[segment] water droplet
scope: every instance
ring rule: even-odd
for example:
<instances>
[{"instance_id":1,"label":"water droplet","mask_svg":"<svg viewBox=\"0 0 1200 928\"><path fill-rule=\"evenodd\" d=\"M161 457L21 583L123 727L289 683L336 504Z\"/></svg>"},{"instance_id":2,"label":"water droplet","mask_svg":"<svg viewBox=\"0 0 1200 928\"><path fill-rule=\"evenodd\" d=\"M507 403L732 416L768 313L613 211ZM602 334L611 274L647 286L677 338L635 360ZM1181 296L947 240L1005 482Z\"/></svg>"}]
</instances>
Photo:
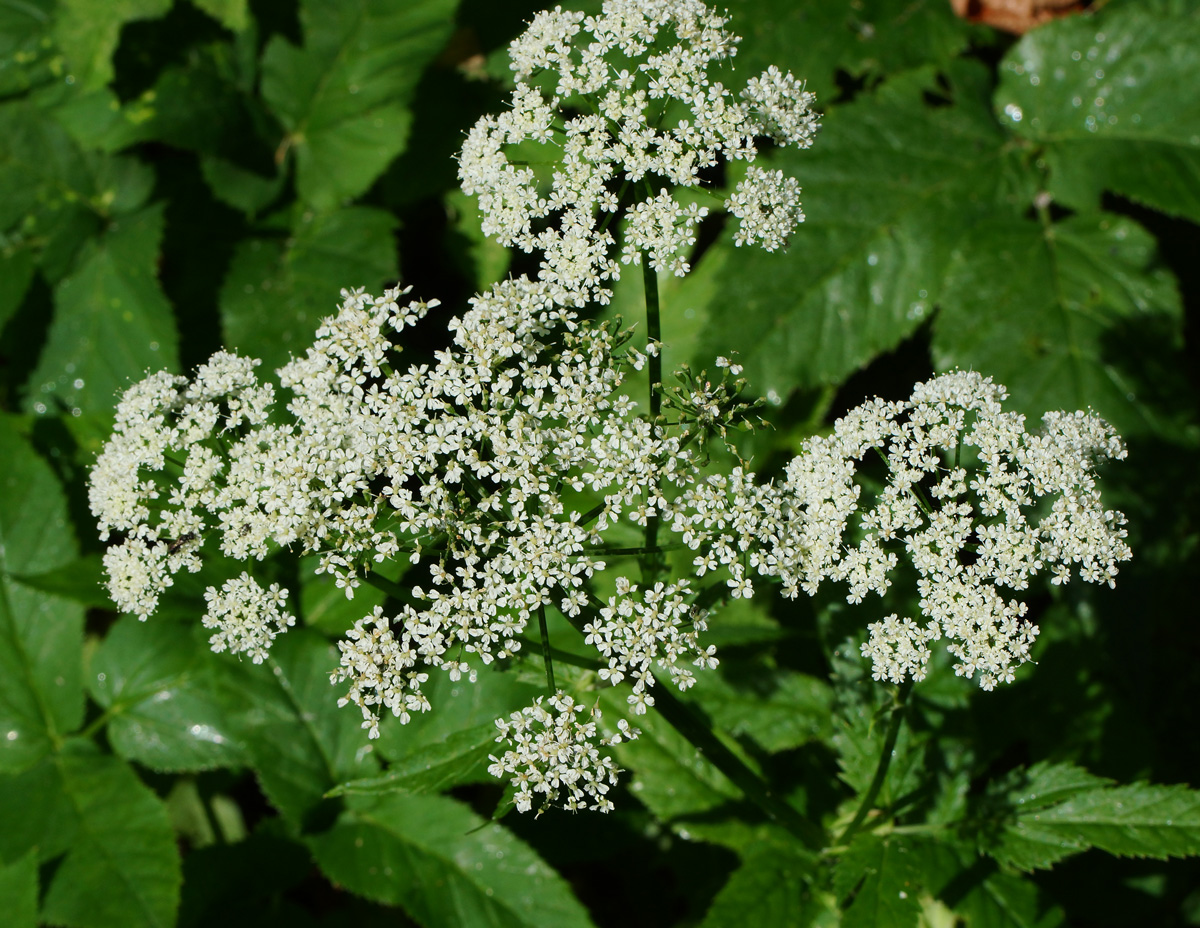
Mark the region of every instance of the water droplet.
<instances>
[{"instance_id":1,"label":"water droplet","mask_svg":"<svg viewBox=\"0 0 1200 928\"><path fill-rule=\"evenodd\" d=\"M1035 74L1030 76L1029 81L1031 85L1036 87L1040 85L1040 77Z\"/></svg>"},{"instance_id":2,"label":"water droplet","mask_svg":"<svg viewBox=\"0 0 1200 928\"><path fill-rule=\"evenodd\" d=\"M1082 53L1077 50L1071 53L1071 57L1073 61L1080 61L1082 58Z\"/></svg>"},{"instance_id":3,"label":"water droplet","mask_svg":"<svg viewBox=\"0 0 1200 928\"><path fill-rule=\"evenodd\" d=\"M19 733L15 730L11 730L6 733L6 739L9 741L14 741L18 739Z\"/></svg>"},{"instance_id":4,"label":"water droplet","mask_svg":"<svg viewBox=\"0 0 1200 928\"><path fill-rule=\"evenodd\" d=\"M103 672L97 673L97 681L101 683L105 682L106 678L106 674Z\"/></svg>"},{"instance_id":5,"label":"water droplet","mask_svg":"<svg viewBox=\"0 0 1200 928\"><path fill-rule=\"evenodd\" d=\"M1071 102L1072 106L1079 107L1082 103L1082 97L1077 95L1072 98Z\"/></svg>"},{"instance_id":6,"label":"water droplet","mask_svg":"<svg viewBox=\"0 0 1200 928\"><path fill-rule=\"evenodd\" d=\"M1020 106L1010 103L1005 106L1004 111L1005 115L1009 117L1014 122L1020 122L1023 117L1023 112Z\"/></svg>"},{"instance_id":7,"label":"water droplet","mask_svg":"<svg viewBox=\"0 0 1200 928\"><path fill-rule=\"evenodd\" d=\"M879 260L878 255L874 253L870 253L868 257L867 261L870 266L876 266Z\"/></svg>"}]
</instances>

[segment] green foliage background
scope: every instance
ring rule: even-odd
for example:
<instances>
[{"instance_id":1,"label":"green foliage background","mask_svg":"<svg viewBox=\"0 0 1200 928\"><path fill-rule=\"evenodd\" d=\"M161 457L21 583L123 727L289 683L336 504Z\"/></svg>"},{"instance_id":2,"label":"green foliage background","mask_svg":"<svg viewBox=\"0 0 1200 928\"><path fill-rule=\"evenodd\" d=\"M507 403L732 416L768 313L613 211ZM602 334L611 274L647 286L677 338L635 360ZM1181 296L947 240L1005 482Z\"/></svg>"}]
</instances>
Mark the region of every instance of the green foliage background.
<instances>
[{"instance_id":1,"label":"green foliage background","mask_svg":"<svg viewBox=\"0 0 1200 928\"><path fill-rule=\"evenodd\" d=\"M651 715L621 761L628 771L616 814L491 819L501 793L484 772L494 719L539 692L520 675L485 674L478 687L444 685L443 707L368 748L355 710L339 711L327 675L336 662L330 639L382 597L365 590L353 603L281 558L270 567L298 589L303 621L260 667L211 654L195 620L202 585L179 584L165 612L144 626L110 612L100 586L100 544L86 508L86 470L107 433L118 392L152 368L190 369L223 343L276 365L305 347L344 287L380 288L400 279L453 314L471 294L509 271L509 257L481 237L472 203L455 189L453 152L476 117L504 105L504 48L537 5L457 0L16 0L0 3L0 906L10 926L367 925L835 925L901 926L1200 925L1200 867L1183 857L1200 852L1199 752L1200 638L1193 593L1198 531L1195 331L1200 289L1200 9L1192 0L1117 0L1014 40L955 20L944 0L728 0L746 77L773 63L806 77L827 115L813 150L775 158L803 181L808 219L783 256L737 250L718 222L706 229L693 277L662 281L667 364L737 352L774 425L745 449L768 474L811 433L870 394L898 398L934 369L973 367L1007 384L1020 412L1093 407L1127 436L1130 459L1105 474L1112 503L1128 512L1134 556L1115 591L1072 588L1039 599L1037 663L997 693L979 693L941 666L918 688L878 802L887 820L821 860L766 820L670 726ZM712 632L724 662L688 696L729 746L811 819L845 823L871 779L884 738L888 692L865 679L854 644L869 618L832 598L729 608ZM639 293L622 288L614 303L637 319ZM435 323L418 336L417 355L445 339Z\"/></svg>"}]
</instances>

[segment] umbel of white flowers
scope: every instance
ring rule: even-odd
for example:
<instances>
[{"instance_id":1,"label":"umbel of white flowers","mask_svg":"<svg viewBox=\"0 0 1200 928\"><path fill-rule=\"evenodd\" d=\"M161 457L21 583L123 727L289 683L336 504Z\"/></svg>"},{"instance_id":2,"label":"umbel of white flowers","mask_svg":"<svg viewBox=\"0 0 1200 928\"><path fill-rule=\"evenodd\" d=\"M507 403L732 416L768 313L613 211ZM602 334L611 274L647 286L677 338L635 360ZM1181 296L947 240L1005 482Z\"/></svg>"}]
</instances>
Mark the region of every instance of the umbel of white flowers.
<instances>
[{"instance_id":1,"label":"umbel of white flowers","mask_svg":"<svg viewBox=\"0 0 1200 928\"><path fill-rule=\"evenodd\" d=\"M531 620L551 606L575 623L602 660L599 682L626 687L630 714L646 713L661 678L684 690L717 664L693 582L724 583L730 597L750 597L756 580L781 584L784 595L812 594L823 581L845 582L851 603L887 590L903 557L918 573L921 615L872 622L864 649L877 679L922 678L933 641L945 637L959 673L990 689L1026 660L1036 631L1015 597L1040 570L1109 584L1128 555L1121 514L1103 510L1093 474L1096 462L1125 455L1111 427L1087 413L1048 415L1037 434L1001 405L1004 389L976 373L954 372L917 386L907 402L871 401L838 421L831 435L809 439L780 480L763 482L741 465L725 473L709 462L709 446L745 415L738 365L717 358L715 379L684 374L670 396L675 422L648 421L625 391L626 379L659 349L580 314L585 305L604 302L624 262L681 272L703 210L675 197L706 192L699 172L722 158L754 160L756 138L807 147L816 129L811 97L792 76L769 70L735 98L705 70L735 52L724 19L693 0L609 0L597 18L559 10L539 15L512 47L517 86L509 112L480 121L459 158L465 188L479 193L489 234L542 256L538 277L510 279L477 296L449 325L454 342L429 365L405 365L402 334L438 304L352 291L318 330L313 348L278 371L287 411L251 360L220 351L189 378L158 372L128 390L117 407L116 428L91 473L90 504L105 540L109 592L120 609L146 619L178 570L199 571L207 553L254 563L283 548L312 554L350 597L365 577L401 575L397 609L374 608L347 633L334 677L374 738L384 712L404 721L431 708L424 687L433 671L473 680L480 666L518 654ZM515 784L517 805L607 809L617 769L600 749L638 736L626 719L605 734L596 710L559 690L497 724L505 748L489 769ZM278 584L265 589L246 570L205 594L212 647L264 661L273 640L296 622ZM778 248L802 218L794 180L752 168L725 204L742 221L737 241ZM693 553L693 576L634 581L606 563L606 548L619 554L631 524L672 533ZM886 463L887 486L868 496L859 469L872 454ZM532 144L544 147L535 170L505 153ZM595 596L591 580L604 570L614 572L606 599Z\"/></svg>"}]
</instances>

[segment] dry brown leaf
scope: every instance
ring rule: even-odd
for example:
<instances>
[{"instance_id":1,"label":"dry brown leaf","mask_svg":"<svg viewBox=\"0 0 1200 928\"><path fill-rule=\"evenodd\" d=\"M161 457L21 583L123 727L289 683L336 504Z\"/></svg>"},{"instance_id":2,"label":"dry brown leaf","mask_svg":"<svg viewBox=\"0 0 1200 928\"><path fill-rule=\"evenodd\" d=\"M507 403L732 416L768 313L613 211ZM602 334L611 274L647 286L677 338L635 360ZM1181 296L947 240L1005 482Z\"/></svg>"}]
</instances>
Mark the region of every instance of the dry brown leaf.
<instances>
[{"instance_id":1,"label":"dry brown leaf","mask_svg":"<svg viewBox=\"0 0 1200 928\"><path fill-rule=\"evenodd\" d=\"M1079 12L1088 5L1087 0L950 0L954 12L962 18L1014 33L1021 34L1047 21Z\"/></svg>"}]
</instances>

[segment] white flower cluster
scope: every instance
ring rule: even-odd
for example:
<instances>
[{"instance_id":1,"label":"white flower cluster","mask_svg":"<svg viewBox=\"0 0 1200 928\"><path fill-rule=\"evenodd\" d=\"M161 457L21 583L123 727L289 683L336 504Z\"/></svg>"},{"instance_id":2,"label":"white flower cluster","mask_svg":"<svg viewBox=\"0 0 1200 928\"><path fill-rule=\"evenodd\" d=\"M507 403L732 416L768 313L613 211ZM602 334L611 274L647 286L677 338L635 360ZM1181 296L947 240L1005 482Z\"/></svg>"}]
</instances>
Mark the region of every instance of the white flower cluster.
<instances>
[{"instance_id":1,"label":"white flower cluster","mask_svg":"<svg viewBox=\"0 0 1200 928\"><path fill-rule=\"evenodd\" d=\"M673 525L696 551L697 574L726 565L734 595L746 592L751 571L781 581L784 595L813 594L824 579L846 582L851 604L888 590L902 557L916 569L923 625L894 615L872 625L862 654L871 657L875 679L923 679L931 641L946 637L959 675L978 678L984 690L1012 680L1014 668L1028 659L1037 628L1025 618L1026 606L1004 592L1025 590L1036 573L1050 568L1055 584L1067 581L1075 570L1085 581L1113 584L1119 562L1130 558L1122 513L1103 508L1095 478L1096 463L1126 456L1111 426L1086 412L1046 414L1040 433L1026 433L1023 416L1002 410L1005 389L976 373L958 371L918 385L908 402L869 401L838 421L831 436L810 439L777 484L758 485L743 472L709 478L677 500ZM860 470L876 455L885 467L884 487L864 506Z\"/></svg>"},{"instance_id":2,"label":"white flower cluster","mask_svg":"<svg viewBox=\"0 0 1200 928\"><path fill-rule=\"evenodd\" d=\"M104 539L110 594L121 609L147 618L179 570L199 571L207 555L259 561L282 549L313 555L350 597L364 580L389 590L394 602L360 619L340 644L340 664L331 674L374 738L385 712L405 721L432 708L424 688L434 670L473 681L479 667L520 653L531 620L552 606L577 627L604 660L599 679L629 686L634 715L654 705L655 671L683 690L718 660L699 640L707 619L688 580L662 580L659 535L674 532L691 551L697 577L715 573L732 597L751 597L756 577L780 583L786 596L811 593L826 579L845 581L852 603L887 590L902 555L917 568L923 623L893 616L873 625L867 647L877 679L923 676L930 641L945 635L964 675L979 673L984 688L1012 677L1036 631L1004 590L1021 591L1044 565L1062 582L1076 569L1086 581L1111 581L1127 552L1120 514L1102 510L1094 479L1095 461L1125 453L1109 427L1092 415L1051 415L1038 435L1026 435L1021 417L1000 410L1003 389L974 374L954 373L919 386L908 403L868 402L806 445L777 483L763 483L744 467L712 474L707 447L750 412L738 399L740 366L722 357L715 380L685 370L658 396L675 421L650 421L624 391L627 374L647 363L625 332L581 317L581 305L604 298L623 261L686 271L686 253L704 209L675 199L673 189L701 187L701 172L722 157L753 160L756 136L805 147L816 130L811 98L794 79L771 68L736 100L705 70L735 51L724 20L695 0L608 0L595 18L557 10L539 15L512 49L518 84L511 111L476 125L459 160L465 190L479 192L487 231L503 242L543 253L539 274L497 283L448 323L453 343L422 365L400 363L401 336L437 302L402 302L407 291L344 291L339 313L321 324L313 348L278 371L287 411L275 408L275 390L255 377L257 362L220 351L190 379L161 372L130 388L118 406L116 430L91 473L90 502ZM560 691L497 724L508 749L491 770L515 780L519 808L540 802L604 809L617 769L599 748L638 736L628 725L608 738ZM281 587L262 588L244 572L206 592L212 647L264 660L273 640L294 623ZM796 181L752 165L727 206L743 221L737 242L780 248L801 218ZM589 582L613 558L641 557L643 584L617 576L614 595L602 602ZM864 457L877 452L886 469L884 488L862 504ZM538 175L539 146L554 150L552 177ZM620 250L607 225L619 211L626 219ZM627 548L631 525L640 527L644 549Z\"/></svg>"},{"instance_id":3,"label":"white flower cluster","mask_svg":"<svg viewBox=\"0 0 1200 928\"><path fill-rule=\"evenodd\" d=\"M500 757L491 756L490 774L499 778L510 776L510 782L516 787L515 804L518 811L530 811L537 793L542 796L541 810L554 803L571 810L592 809L607 812L614 807L606 795L617 782L618 769L609 757L601 755L597 746L609 746L637 738L639 733L623 719L618 722L618 732L601 737L597 724L602 712L593 708L589 722L578 720L585 707L560 690L547 701L554 713L543 707L543 698L539 697L533 705L496 722L499 732L496 740L513 746Z\"/></svg>"},{"instance_id":4,"label":"white flower cluster","mask_svg":"<svg viewBox=\"0 0 1200 928\"><path fill-rule=\"evenodd\" d=\"M289 594L277 584L272 584L266 591L244 571L239 577L225 582L219 590L209 588L205 594L208 610L201 620L204 627L217 630L209 641L214 652L248 653L255 664L265 661L271 643L276 636L295 624L295 617L282 611Z\"/></svg>"},{"instance_id":5,"label":"white flower cluster","mask_svg":"<svg viewBox=\"0 0 1200 928\"><path fill-rule=\"evenodd\" d=\"M726 159L755 160L757 136L802 148L810 146L818 128L812 97L794 77L773 67L750 82L740 99L708 73L712 66L735 56L738 39L726 30L727 20L696 0L606 0L598 16L557 9L538 14L510 51L517 83L508 112L479 120L463 147L458 168L464 191L479 195L484 232L504 244L542 253L541 279L562 287L567 300L608 299L605 282L619 278L621 264L640 264L645 254L653 268L683 276L689 271L688 254L708 208L676 199L680 191L704 191L703 172ZM758 170L724 204L741 220L738 243L755 242L770 251L782 246L802 218L796 181ZM622 209L628 216L619 253L609 224Z\"/></svg>"}]
</instances>

